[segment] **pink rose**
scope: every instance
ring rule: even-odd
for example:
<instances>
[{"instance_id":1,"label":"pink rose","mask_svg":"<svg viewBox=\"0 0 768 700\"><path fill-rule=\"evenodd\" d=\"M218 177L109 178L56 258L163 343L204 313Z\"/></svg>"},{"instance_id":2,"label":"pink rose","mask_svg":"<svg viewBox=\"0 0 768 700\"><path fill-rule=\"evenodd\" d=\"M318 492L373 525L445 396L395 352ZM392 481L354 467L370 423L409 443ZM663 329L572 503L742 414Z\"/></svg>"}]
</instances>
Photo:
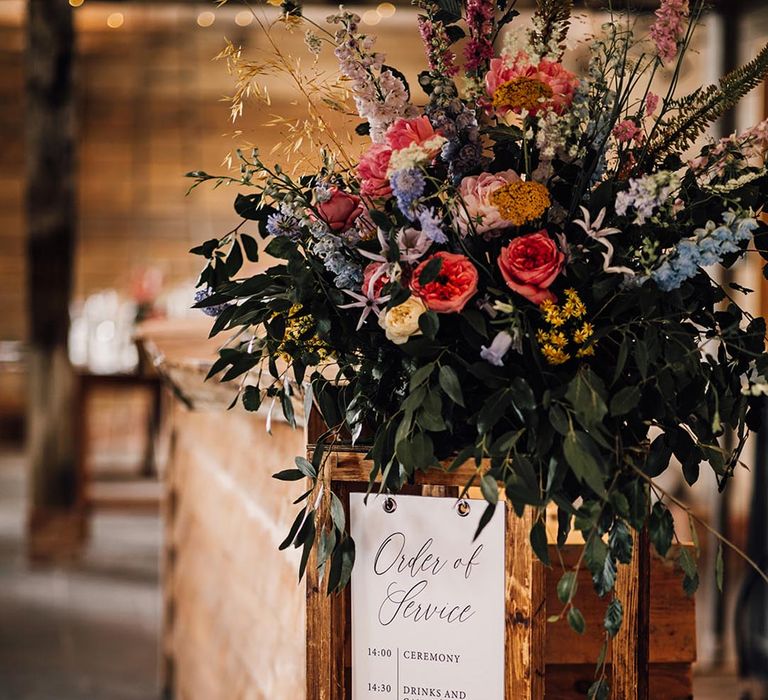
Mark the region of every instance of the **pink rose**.
<instances>
[{"instance_id":1,"label":"pink rose","mask_svg":"<svg viewBox=\"0 0 768 700\"><path fill-rule=\"evenodd\" d=\"M364 295L370 298L376 299L380 298L383 287L390 282L390 278L387 272L390 264L381 262L371 262L364 268L363 277L362 291Z\"/></svg>"},{"instance_id":2,"label":"pink rose","mask_svg":"<svg viewBox=\"0 0 768 700\"><path fill-rule=\"evenodd\" d=\"M491 195L499 188L510 183L519 181L520 177L512 169L496 173L483 173L478 176L469 176L462 179L459 188L459 192L463 201L458 203L457 223L462 234L466 235L474 229L475 233L482 234L512 225L502 217L497 209L491 202Z\"/></svg>"},{"instance_id":3,"label":"pink rose","mask_svg":"<svg viewBox=\"0 0 768 700\"><path fill-rule=\"evenodd\" d=\"M440 251L423 262L414 270L410 285L412 293L422 300L428 309L441 313L460 312L469 300L477 291L478 279L478 271L466 256L447 252ZM442 264L437 279L422 286L419 279L421 273L429 262L436 257L442 258Z\"/></svg>"},{"instance_id":4,"label":"pink rose","mask_svg":"<svg viewBox=\"0 0 768 700\"><path fill-rule=\"evenodd\" d=\"M386 136L387 143L393 151L401 150L413 144L420 145L437 135L427 116L421 116L410 119L406 119L402 118L398 119L387 129Z\"/></svg>"},{"instance_id":5,"label":"pink rose","mask_svg":"<svg viewBox=\"0 0 768 700\"><path fill-rule=\"evenodd\" d=\"M360 197L345 192L333 186L329 199L316 205L319 216L334 232L341 233L351 228L357 218L365 211Z\"/></svg>"},{"instance_id":6,"label":"pink rose","mask_svg":"<svg viewBox=\"0 0 768 700\"><path fill-rule=\"evenodd\" d=\"M525 108L533 117L541 111L550 110L560 114L571 105L579 82L576 76L559 63L543 59L536 65L530 63L530 58L521 51L509 65L505 59L495 58L491 60L489 70L485 77L486 89L489 96L493 99L499 88L508 88L515 84L526 85L526 89L521 91L510 91L510 97L521 101L517 104L506 104L494 107L499 114L511 111L519 113Z\"/></svg>"},{"instance_id":7,"label":"pink rose","mask_svg":"<svg viewBox=\"0 0 768 700\"><path fill-rule=\"evenodd\" d=\"M513 239L506 247L502 248L498 262L500 270L509 288L536 304L556 298L549 288L563 268L565 256L557 247L546 231L542 231Z\"/></svg>"},{"instance_id":8,"label":"pink rose","mask_svg":"<svg viewBox=\"0 0 768 700\"><path fill-rule=\"evenodd\" d=\"M378 198L389 196L392 192L387 175L392 149L386 144L373 144L361 158L357 168L357 173L361 183L361 195Z\"/></svg>"}]
</instances>

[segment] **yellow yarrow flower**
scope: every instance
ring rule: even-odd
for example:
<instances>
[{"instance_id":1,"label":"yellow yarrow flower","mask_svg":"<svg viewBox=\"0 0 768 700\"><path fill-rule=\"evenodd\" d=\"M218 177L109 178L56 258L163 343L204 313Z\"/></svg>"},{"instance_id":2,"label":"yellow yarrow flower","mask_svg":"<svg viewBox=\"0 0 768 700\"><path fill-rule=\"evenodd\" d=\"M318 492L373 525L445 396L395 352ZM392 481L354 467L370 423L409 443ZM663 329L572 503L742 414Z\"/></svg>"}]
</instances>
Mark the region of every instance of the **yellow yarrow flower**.
<instances>
[{"instance_id":1,"label":"yellow yarrow flower","mask_svg":"<svg viewBox=\"0 0 768 700\"><path fill-rule=\"evenodd\" d=\"M518 181L504 185L493 192L490 197L491 204L496 207L502 217L514 226L519 227L541 218L551 205L551 199L547 187L540 183L528 181Z\"/></svg>"},{"instance_id":2,"label":"yellow yarrow flower","mask_svg":"<svg viewBox=\"0 0 768 700\"><path fill-rule=\"evenodd\" d=\"M540 107L543 102L553 97L553 92L551 87L540 80L527 76L519 76L499 86L493 94L493 106L496 111L507 109L532 111Z\"/></svg>"}]
</instances>

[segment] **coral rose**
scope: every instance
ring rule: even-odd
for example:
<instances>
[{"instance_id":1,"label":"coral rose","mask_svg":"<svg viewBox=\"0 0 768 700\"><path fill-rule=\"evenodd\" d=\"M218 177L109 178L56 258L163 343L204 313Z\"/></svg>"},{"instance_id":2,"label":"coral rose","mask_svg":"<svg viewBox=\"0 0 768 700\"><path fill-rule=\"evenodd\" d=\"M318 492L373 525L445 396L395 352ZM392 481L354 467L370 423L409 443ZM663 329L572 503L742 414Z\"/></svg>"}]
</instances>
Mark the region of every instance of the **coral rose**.
<instances>
[{"instance_id":1,"label":"coral rose","mask_svg":"<svg viewBox=\"0 0 768 700\"><path fill-rule=\"evenodd\" d=\"M461 233L465 235L471 232L473 226L476 233L483 234L513 225L504 219L497 208L491 201L491 195L507 184L520 181L520 177L512 169L496 173L483 173L477 176L464 177L459 186L459 193L463 202L458 204L457 223Z\"/></svg>"},{"instance_id":2,"label":"coral rose","mask_svg":"<svg viewBox=\"0 0 768 700\"><path fill-rule=\"evenodd\" d=\"M509 288L536 304L555 299L554 294L548 290L563 268L565 256L557 247L546 231L541 231L513 239L506 247L502 248L498 262L500 270Z\"/></svg>"},{"instance_id":3,"label":"coral rose","mask_svg":"<svg viewBox=\"0 0 768 700\"><path fill-rule=\"evenodd\" d=\"M392 150L402 150L413 144L420 145L428 141L437 135L427 115L409 119L399 118L388 129L386 133L386 139L387 143Z\"/></svg>"},{"instance_id":4,"label":"coral rose","mask_svg":"<svg viewBox=\"0 0 768 700\"><path fill-rule=\"evenodd\" d=\"M494 110L502 114L510 110L517 113L526 110L534 117L538 112L550 109L560 114L572 104L575 92L579 82L575 75L566 69L559 63L543 59L537 65L531 64L528 56L521 51L510 64L503 58L492 59L489 70L485 77L486 89L492 100Z\"/></svg>"},{"instance_id":5,"label":"coral rose","mask_svg":"<svg viewBox=\"0 0 768 700\"><path fill-rule=\"evenodd\" d=\"M408 341L412 336L422 334L419 325L419 319L427 309L423 302L417 297L411 296L403 303L388 310L379 316L379 324L385 331L386 337L395 344L402 344Z\"/></svg>"},{"instance_id":6,"label":"coral rose","mask_svg":"<svg viewBox=\"0 0 768 700\"><path fill-rule=\"evenodd\" d=\"M361 183L361 195L375 197L388 197L392 192L387 175L392 150L387 144L373 144L361 158L357 168L357 173Z\"/></svg>"},{"instance_id":7,"label":"coral rose","mask_svg":"<svg viewBox=\"0 0 768 700\"><path fill-rule=\"evenodd\" d=\"M345 192L333 186L330 191L330 197L326 201L318 203L317 208L320 219L327 223L331 230L337 233L342 233L351 228L357 218L365 211L360 197Z\"/></svg>"},{"instance_id":8,"label":"coral rose","mask_svg":"<svg viewBox=\"0 0 768 700\"><path fill-rule=\"evenodd\" d=\"M478 279L478 271L466 256L447 252L438 252L423 262L414 270L410 284L411 290L417 297L421 298L429 309L441 313L460 312L469 300L477 291ZM443 261L436 279L422 286L419 279L421 274L428 263L435 258L439 258Z\"/></svg>"}]
</instances>

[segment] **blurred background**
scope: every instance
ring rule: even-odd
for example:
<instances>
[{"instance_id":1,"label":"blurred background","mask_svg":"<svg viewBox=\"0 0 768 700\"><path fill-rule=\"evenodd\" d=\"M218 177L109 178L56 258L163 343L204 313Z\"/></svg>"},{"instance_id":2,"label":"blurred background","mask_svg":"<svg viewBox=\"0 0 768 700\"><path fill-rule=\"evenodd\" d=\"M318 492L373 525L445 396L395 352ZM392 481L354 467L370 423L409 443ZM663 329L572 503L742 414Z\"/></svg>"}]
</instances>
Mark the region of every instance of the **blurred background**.
<instances>
[{"instance_id":1,"label":"blurred background","mask_svg":"<svg viewBox=\"0 0 768 700\"><path fill-rule=\"evenodd\" d=\"M233 124L226 98L235 88L225 62L213 60L229 40L247 52L265 50L251 9L242 4L186 1L0 0L0 700L148 700L160 697L294 700L303 686L303 594L295 580L295 559L275 552L293 515L279 486L268 477L303 449L303 434L277 422L267 438L264 417L225 412L232 392L201 381L215 352L207 318L191 308L199 259L186 253L193 245L226 232L239 222L232 207L234 190L198 188L188 197L186 171L225 172L233 148L259 144L263 153L291 138L291 126L303 113L296 91L279 80L270 85L271 105L252 108ZM768 673L768 595L739 559L725 552L724 596L716 595L713 538L701 529L701 588L688 621L663 620L665 592L658 589L657 658L661 674L684 668L686 682L663 697L732 698L763 697ZM768 563L768 484L761 444L748 445L745 465L722 498L706 480L691 491L669 476L667 486L764 566ZM706 16L683 70L682 95L754 56L768 38L768 8L764 0L718 2ZM424 62L411 4L387 2L353 7L380 38L378 44L413 83ZM583 61L583 40L605 20L604 2L578 4L567 61ZM759 89L710 134L724 135L767 118L765 89ZM768 295L755 255L733 278L753 290L753 311L768 312ZM280 47L310 63L301 31L279 30ZM656 2L632 2L640 28L650 21ZM311 2L305 12L319 21L334 9ZM585 696L584 683L578 680L562 698ZM258 16L276 16L276 8L257 7ZM524 22L532 3L519 0ZM680 530L694 536L681 516ZM334 68L326 57L319 68Z\"/></svg>"}]
</instances>

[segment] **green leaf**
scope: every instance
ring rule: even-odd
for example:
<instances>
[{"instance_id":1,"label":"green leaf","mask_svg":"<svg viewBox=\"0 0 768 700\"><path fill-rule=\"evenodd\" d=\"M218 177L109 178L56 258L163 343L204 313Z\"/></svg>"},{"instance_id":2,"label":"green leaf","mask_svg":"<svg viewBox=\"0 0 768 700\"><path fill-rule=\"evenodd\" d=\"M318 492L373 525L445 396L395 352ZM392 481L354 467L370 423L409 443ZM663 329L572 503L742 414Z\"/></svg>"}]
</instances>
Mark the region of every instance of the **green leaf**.
<instances>
[{"instance_id":1,"label":"green leaf","mask_svg":"<svg viewBox=\"0 0 768 700\"><path fill-rule=\"evenodd\" d=\"M441 270L443 261L441 257L435 256L429 260L420 273L418 282L422 287L436 280Z\"/></svg>"},{"instance_id":2,"label":"green leaf","mask_svg":"<svg viewBox=\"0 0 768 700\"><path fill-rule=\"evenodd\" d=\"M587 367L580 369L578 373L569 383L566 398L571 404L577 416L585 427L598 426L608 411L605 401L606 392L602 380Z\"/></svg>"},{"instance_id":3,"label":"green leaf","mask_svg":"<svg viewBox=\"0 0 768 700\"><path fill-rule=\"evenodd\" d=\"M625 415L634 409L638 404L641 397L641 393L639 388L635 386L623 388L612 397L610 404L610 412L612 416L620 416Z\"/></svg>"},{"instance_id":4,"label":"green leaf","mask_svg":"<svg viewBox=\"0 0 768 700\"><path fill-rule=\"evenodd\" d=\"M248 411L258 411L260 407L262 398L260 388L250 385L243 390L242 401L244 408Z\"/></svg>"},{"instance_id":5,"label":"green leaf","mask_svg":"<svg viewBox=\"0 0 768 700\"><path fill-rule=\"evenodd\" d=\"M606 610L604 618L604 628L611 638L615 637L621 626L623 619L623 607L621 602L618 598L614 597Z\"/></svg>"},{"instance_id":6,"label":"green leaf","mask_svg":"<svg viewBox=\"0 0 768 700\"><path fill-rule=\"evenodd\" d=\"M509 407L513 400L511 392L507 389L504 389L492 395L484 404L478 415L477 422L478 432L482 434L488 433L505 414L507 408Z\"/></svg>"},{"instance_id":7,"label":"green leaf","mask_svg":"<svg viewBox=\"0 0 768 700\"><path fill-rule=\"evenodd\" d=\"M278 472L272 475L272 478L283 481L299 481L307 476L301 471L297 469L287 469Z\"/></svg>"},{"instance_id":8,"label":"green leaf","mask_svg":"<svg viewBox=\"0 0 768 700\"><path fill-rule=\"evenodd\" d=\"M549 421L553 428L562 436L566 436L571 428L568 419L567 413L563 407L557 403L553 403L549 411Z\"/></svg>"},{"instance_id":9,"label":"green leaf","mask_svg":"<svg viewBox=\"0 0 768 700\"><path fill-rule=\"evenodd\" d=\"M282 551L288 548L292 544L299 529L303 522L306 511L306 507L304 507L298 513L294 520L287 536L279 546L279 550Z\"/></svg>"},{"instance_id":10,"label":"green leaf","mask_svg":"<svg viewBox=\"0 0 768 700\"><path fill-rule=\"evenodd\" d=\"M530 542L535 554L546 566L550 566L546 528L543 520L539 519L533 526L530 532Z\"/></svg>"},{"instance_id":11,"label":"green leaf","mask_svg":"<svg viewBox=\"0 0 768 700\"><path fill-rule=\"evenodd\" d=\"M340 533L344 533L346 525L346 518L343 506L340 500L336 494L332 492L331 495L330 511L333 524L337 528Z\"/></svg>"},{"instance_id":12,"label":"green leaf","mask_svg":"<svg viewBox=\"0 0 768 700\"><path fill-rule=\"evenodd\" d=\"M229 254L226 260L226 270L229 277L234 277L241 268L243 264L243 257L241 248L238 242L234 240Z\"/></svg>"},{"instance_id":13,"label":"green leaf","mask_svg":"<svg viewBox=\"0 0 768 700\"><path fill-rule=\"evenodd\" d=\"M668 467L672 454L672 449L667 442L666 435L662 434L657 437L651 445L643 470L645 474L652 478L659 476Z\"/></svg>"},{"instance_id":14,"label":"green leaf","mask_svg":"<svg viewBox=\"0 0 768 700\"><path fill-rule=\"evenodd\" d=\"M248 260L255 262L259 260L259 254L258 245L255 239L250 234L241 234L240 238L243 249Z\"/></svg>"},{"instance_id":15,"label":"green leaf","mask_svg":"<svg viewBox=\"0 0 768 700\"><path fill-rule=\"evenodd\" d=\"M428 311L420 315L418 322L419 327L425 337L430 339L434 339L438 332L440 326L438 315L432 311Z\"/></svg>"},{"instance_id":16,"label":"green leaf","mask_svg":"<svg viewBox=\"0 0 768 700\"><path fill-rule=\"evenodd\" d=\"M432 440L427 434L420 432L414 432L409 439L400 441L396 446L396 455L401 464L411 473L418 469L425 470L435 462L434 452L434 448Z\"/></svg>"},{"instance_id":17,"label":"green leaf","mask_svg":"<svg viewBox=\"0 0 768 700\"><path fill-rule=\"evenodd\" d=\"M439 374L439 382L440 386L447 396L455 403L461 406L465 405L462 391L458 376L453 368L444 364L440 369Z\"/></svg>"},{"instance_id":18,"label":"green leaf","mask_svg":"<svg viewBox=\"0 0 768 700\"><path fill-rule=\"evenodd\" d=\"M566 604L572 600L578 587L577 575L576 571L568 571L559 579L557 586L557 596L561 603Z\"/></svg>"},{"instance_id":19,"label":"green leaf","mask_svg":"<svg viewBox=\"0 0 768 700\"><path fill-rule=\"evenodd\" d=\"M498 484L495 478L488 474L485 474L482 478L480 483L482 494L487 502L494 505L498 502L499 497L498 488Z\"/></svg>"},{"instance_id":20,"label":"green leaf","mask_svg":"<svg viewBox=\"0 0 768 700\"><path fill-rule=\"evenodd\" d=\"M599 457L596 446L589 436L581 431L570 431L566 437L563 444L564 453L566 460L576 476L581 481L589 485L595 493L604 498L607 496L604 481L604 476L598 462Z\"/></svg>"},{"instance_id":21,"label":"green leaf","mask_svg":"<svg viewBox=\"0 0 768 700\"><path fill-rule=\"evenodd\" d=\"M623 520L617 519L611 529L609 537L609 546L611 551L615 557L620 563L629 564L632 558L633 544L631 533L627 525Z\"/></svg>"},{"instance_id":22,"label":"green leaf","mask_svg":"<svg viewBox=\"0 0 768 700\"><path fill-rule=\"evenodd\" d=\"M674 525L672 514L664 504L659 501L654 504L648 519L648 528L651 541L654 545L659 554L663 557L667 554L672 542L674 531Z\"/></svg>"},{"instance_id":23,"label":"green leaf","mask_svg":"<svg viewBox=\"0 0 768 700\"><path fill-rule=\"evenodd\" d=\"M607 680L604 678L600 678L592 684L588 690L588 696L589 700L608 700L610 689Z\"/></svg>"},{"instance_id":24,"label":"green leaf","mask_svg":"<svg viewBox=\"0 0 768 700\"><path fill-rule=\"evenodd\" d=\"M584 633L586 625L582 614L576 607L572 607L568 610L567 618L569 626L580 635Z\"/></svg>"},{"instance_id":25,"label":"green leaf","mask_svg":"<svg viewBox=\"0 0 768 700\"><path fill-rule=\"evenodd\" d=\"M422 384L423 384L430 378L435 366L435 362L430 362L416 370L411 377L409 386L411 391L413 391Z\"/></svg>"},{"instance_id":26,"label":"green leaf","mask_svg":"<svg viewBox=\"0 0 768 700\"><path fill-rule=\"evenodd\" d=\"M479 521L478 526L474 535L473 541L476 540L491 520L495 512L497 505L489 503L483 512Z\"/></svg>"},{"instance_id":27,"label":"green leaf","mask_svg":"<svg viewBox=\"0 0 768 700\"><path fill-rule=\"evenodd\" d=\"M312 463L304 457L298 456L295 459L295 463L299 470L307 477L315 479L317 477L317 473Z\"/></svg>"}]
</instances>

